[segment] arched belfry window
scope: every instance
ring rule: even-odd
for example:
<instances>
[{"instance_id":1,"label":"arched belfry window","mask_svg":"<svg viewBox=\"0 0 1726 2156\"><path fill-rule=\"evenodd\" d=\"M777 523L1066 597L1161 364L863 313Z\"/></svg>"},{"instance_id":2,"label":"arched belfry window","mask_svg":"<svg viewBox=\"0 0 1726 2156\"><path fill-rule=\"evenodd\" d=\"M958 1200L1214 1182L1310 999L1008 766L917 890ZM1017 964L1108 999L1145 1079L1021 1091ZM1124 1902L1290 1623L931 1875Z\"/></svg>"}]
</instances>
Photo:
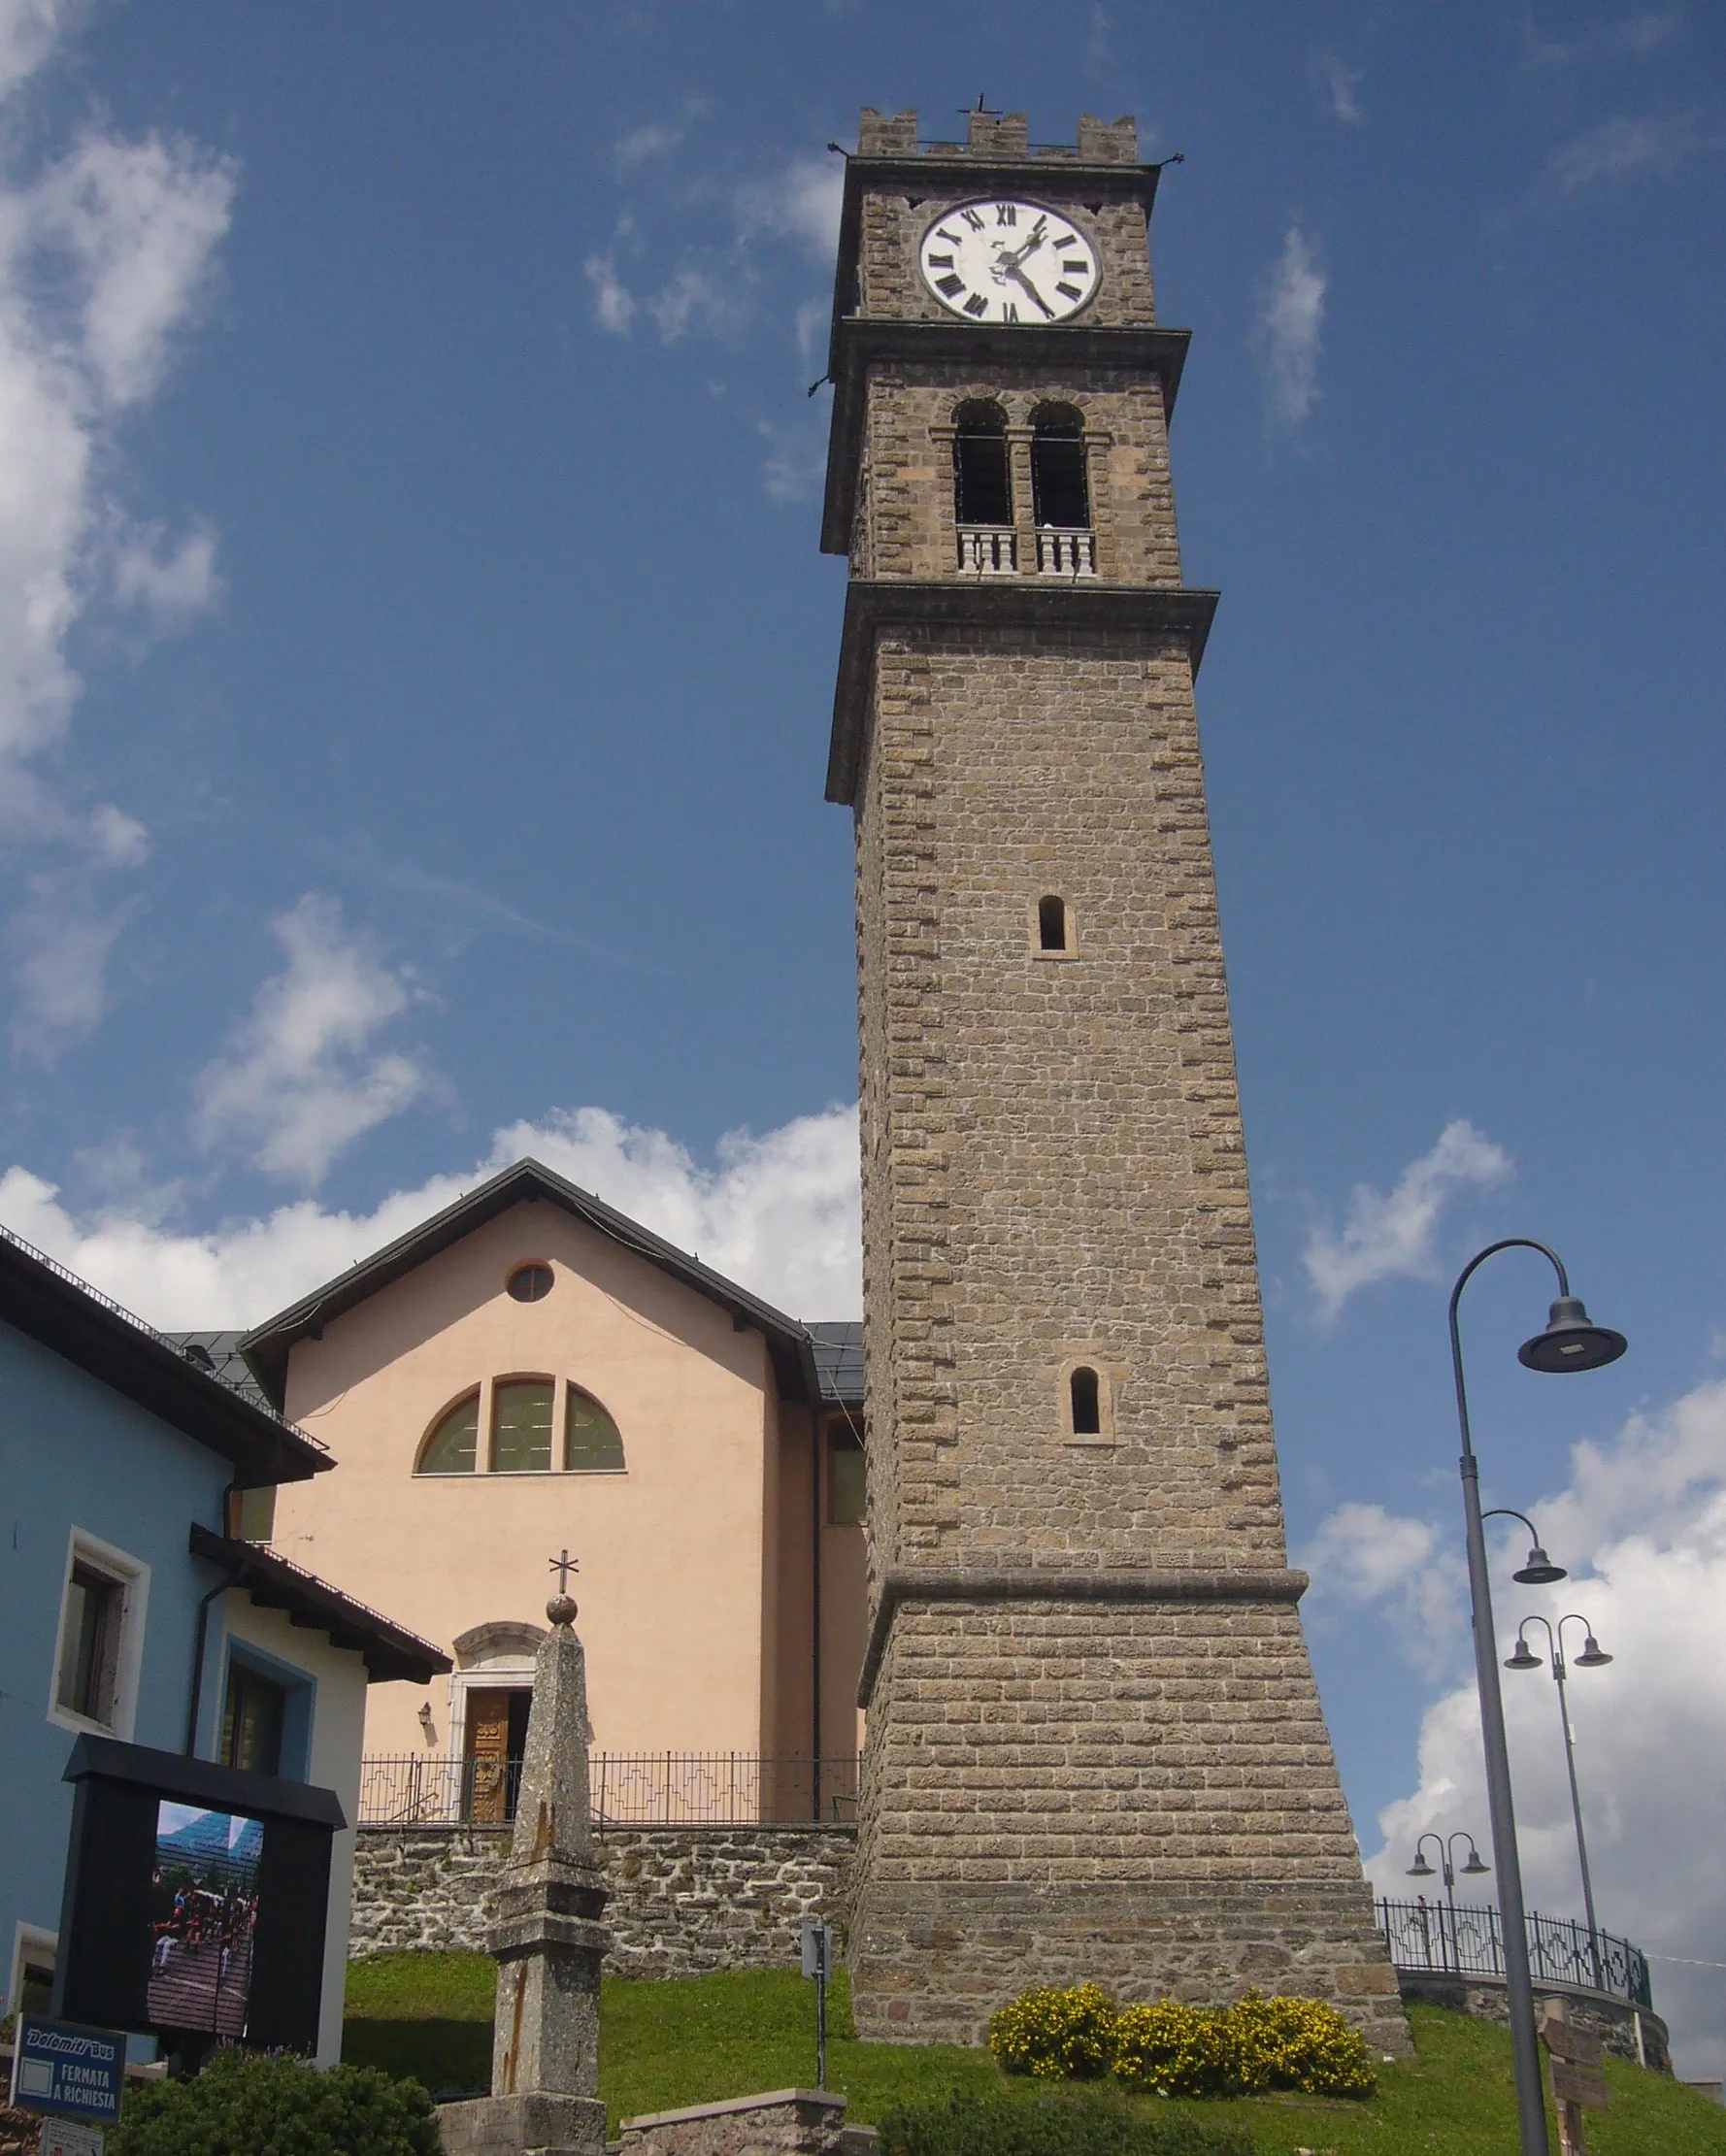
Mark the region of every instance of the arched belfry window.
<instances>
[{"instance_id":1,"label":"arched belfry window","mask_svg":"<svg viewBox=\"0 0 1726 2156\"><path fill-rule=\"evenodd\" d=\"M1046 894L1038 901L1037 913L1038 948L1045 954L1066 954L1070 948L1068 907L1059 895Z\"/></svg>"},{"instance_id":2,"label":"arched belfry window","mask_svg":"<svg viewBox=\"0 0 1726 2156\"><path fill-rule=\"evenodd\" d=\"M1034 520L1038 530L1038 566L1041 573L1086 577L1095 574L1083 416L1072 404L1051 403L1039 406L1032 415L1031 460Z\"/></svg>"},{"instance_id":3,"label":"arched belfry window","mask_svg":"<svg viewBox=\"0 0 1726 2156\"><path fill-rule=\"evenodd\" d=\"M965 401L955 411L953 447L956 523L962 528L1010 528L1012 522L1012 495L1005 415L999 404L981 399Z\"/></svg>"},{"instance_id":4,"label":"arched belfry window","mask_svg":"<svg viewBox=\"0 0 1726 2156\"><path fill-rule=\"evenodd\" d=\"M1035 522L1040 526L1067 529L1086 529L1090 524L1082 415L1068 404L1044 404L1033 413L1031 454Z\"/></svg>"}]
</instances>

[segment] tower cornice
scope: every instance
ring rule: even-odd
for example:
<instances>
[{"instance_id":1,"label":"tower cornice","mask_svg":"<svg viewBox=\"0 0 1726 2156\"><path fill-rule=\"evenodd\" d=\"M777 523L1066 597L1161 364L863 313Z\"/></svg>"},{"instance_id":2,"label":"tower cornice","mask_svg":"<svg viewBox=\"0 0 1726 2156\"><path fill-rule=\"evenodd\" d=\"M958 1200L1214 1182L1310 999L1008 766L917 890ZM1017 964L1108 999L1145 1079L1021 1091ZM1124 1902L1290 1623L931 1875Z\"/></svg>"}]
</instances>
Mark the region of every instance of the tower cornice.
<instances>
[{"instance_id":1,"label":"tower cornice","mask_svg":"<svg viewBox=\"0 0 1726 2156\"><path fill-rule=\"evenodd\" d=\"M1190 329L1075 324L979 325L886 316L846 315L836 322L829 366L835 393L829 442L821 539L822 551L841 555L849 552L857 478L868 403L867 386L871 365L883 361L926 365L959 364L979 370L1107 367L1125 375L1156 375L1162 384L1166 419L1172 415L1191 339Z\"/></svg>"},{"instance_id":2,"label":"tower cornice","mask_svg":"<svg viewBox=\"0 0 1726 2156\"><path fill-rule=\"evenodd\" d=\"M1080 585L1064 580L952 579L939 580L853 580L848 587L843 629L826 787L827 801L848 806L854 802L877 638L883 630L1020 628L1044 631L1135 632L1151 636L1182 635L1187 639L1194 675L1200 666L1219 592L1181 586Z\"/></svg>"}]
</instances>

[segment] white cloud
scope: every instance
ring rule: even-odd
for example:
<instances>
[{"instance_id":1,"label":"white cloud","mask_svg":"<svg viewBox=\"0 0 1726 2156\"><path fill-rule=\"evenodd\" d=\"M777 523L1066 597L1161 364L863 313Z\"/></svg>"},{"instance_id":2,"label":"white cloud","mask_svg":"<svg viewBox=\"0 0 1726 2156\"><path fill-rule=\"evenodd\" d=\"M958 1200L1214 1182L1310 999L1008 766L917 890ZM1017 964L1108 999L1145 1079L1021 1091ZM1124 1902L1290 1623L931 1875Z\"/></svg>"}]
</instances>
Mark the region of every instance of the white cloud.
<instances>
[{"instance_id":1,"label":"white cloud","mask_svg":"<svg viewBox=\"0 0 1726 2156\"><path fill-rule=\"evenodd\" d=\"M141 827L116 807L75 811L33 762L65 736L81 686L66 655L70 632L102 592L142 609L152 629L179 626L215 597L214 540L200 529L174 547L154 523L135 527L106 481L120 423L156 390L228 223L236 181L232 165L181 139L125 140L98 126L86 128L59 157L23 169L34 133L23 96L77 10L40 0L9 0L0 17L0 830L15 849L65 849L73 858L50 871L33 871L24 909L10 930L19 1000L14 1023L38 1050L92 1030L101 1013L106 954L122 916L100 897L93 871L136 865L145 851ZM42 900L51 884L63 919L56 925Z\"/></svg>"},{"instance_id":2,"label":"white cloud","mask_svg":"<svg viewBox=\"0 0 1726 2156\"><path fill-rule=\"evenodd\" d=\"M1257 342L1265 377L1269 412L1275 423L1292 430L1309 417L1318 398L1316 372L1322 345L1322 326L1327 279L1318 262L1317 251L1297 218L1289 222L1279 259L1263 291L1257 324Z\"/></svg>"},{"instance_id":3,"label":"white cloud","mask_svg":"<svg viewBox=\"0 0 1726 2156\"><path fill-rule=\"evenodd\" d=\"M179 1329L255 1324L404 1233L515 1159L529 1154L794 1315L853 1318L861 1305L857 1122L854 1106L804 1116L760 1137L739 1132L723 1140L710 1168L663 1132L632 1126L591 1106L499 1130L485 1158L467 1171L437 1176L414 1189L393 1193L367 1214L326 1211L309 1199L204 1233L176 1232L159 1224L160 1203L149 1193L88 1217L70 1211L54 1186L17 1165L0 1177L0 1221L154 1324Z\"/></svg>"},{"instance_id":4,"label":"white cloud","mask_svg":"<svg viewBox=\"0 0 1726 2156\"><path fill-rule=\"evenodd\" d=\"M798 158L769 180L751 183L739 190L735 206L740 234L746 245L761 232L794 239L823 268L831 263L836 251L844 188L844 160L831 154L822 159Z\"/></svg>"},{"instance_id":5,"label":"white cloud","mask_svg":"<svg viewBox=\"0 0 1726 2156\"><path fill-rule=\"evenodd\" d=\"M1354 90L1365 75L1363 69L1348 69L1336 55L1321 51L1315 57L1315 70L1333 117L1347 125L1362 125L1364 116Z\"/></svg>"},{"instance_id":6,"label":"white cloud","mask_svg":"<svg viewBox=\"0 0 1726 2156\"><path fill-rule=\"evenodd\" d=\"M1603 24L1575 38L1529 42L1524 54L1528 65L1539 67L1566 67L1596 59L1647 58L1673 41L1683 27L1680 9L1643 12L1613 23Z\"/></svg>"},{"instance_id":7,"label":"white cloud","mask_svg":"<svg viewBox=\"0 0 1726 2156\"><path fill-rule=\"evenodd\" d=\"M1719 1653L1714 1614L1726 1605L1726 1380L1689 1392L1659 1415L1635 1415L1613 1442L1577 1446L1568 1486L1531 1508L1548 1546L1574 1576L1552 1589L1524 1589L1494 1579L1501 1662L1524 1614L1578 1612L1615 1658L1610 1669L1575 1670L1577 1629L1570 1628L1572 1721L1599 1921L1652 1955L1655 2007L1672 2025L1680 2072L1697 2078L1726 2071L1726 1973L1690 1965L1726 1962L1726 1850L1718 1832L1721 1733L1726 1727L1726 1657ZM1525 1889L1530 1906L1567 1917L1582 1909L1555 1690L1547 1674L1503 1675ZM1406 1869L1420 1832L1469 1829L1486 1845L1486 1814L1477 1701L1472 1681L1434 1701L1421 1725L1417 1788L1378 1815L1384 1845L1367 1865L1378 1892L1409 1896ZM1545 1641L1535 1627L1530 1643L1543 1656Z\"/></svg>"},{"instance_id":8,"label":"white cloud","mask_svg":"<svg viewBox=\"0 0 1726 2156\"><path fill-rule=\"evenodd\" d=\"M15 1053L50 1065L64 1046L93 1034L106 1008L108 967L114 946L133 908L99 903L91 877L81 868L36 875L28 880L27 897L8 927L17 996L10 1031Z\"/></svg>"},{"instance_id":9,"label":"white cloud","mask_svg":"<svg viewBox=\"0 0 1726 2156\"><path fill-rule=\"evenodd\" d=\"M1433 1277L1436 1268L1434 1238L1446 1204L1459 1190L1495 1188L1514 1173L1510 1158L1463 1118L1448 1122L1431 1150L1410 1165L1387 1195L1362 1183L1353 1188L1341 1234L1319 1225L1311 1231L1302 1261L1327 1319L1335 1317L1351 1295L1364 1287L1394 1277Z\"/></svg>"},{"instance_id":10,"label":"white cloud","mask_svg":"<svg viewBox=\"0 0 1726 2156\"><path fill-rule=\"evenodd\" d=\"M825 473L826 448L824 435L818 421L806 420L783 426L761 420L757 426L770 450L763 464L763 482L770 498L781 506L790 506L813 498L820 492Z\"/></svg>"},{"instance_id":11,"label":"white cloud","mask_svg":"<svg viewBox=\"0 0 1726 2156\"><path fill-rule=\"evenodd\" d=\"M628 335L639 302L622 282L612 256L596 254L588 257L584 264L584 272L594 288L596 314L602 327L613 334Z\"/></svg>"},{"instance_id":12,"label":"white cloud","mask_svg":"<svg viewBox=\"0 0 1726 2156\"><path fill-rule=\"evenodd\" d=\"M1669 177L1697 154L1718 145L1704 135L1691 118L1680 116L1660 118L1620 116L1607 120L1560 149L1552 157L1536 192L1544 199L1564 201L1596 187L1623 182L1642 176Z\"/></svg>"},{"instance_id":13,"label":"white cloud","mask_svg":"<svg viewBox=\"0 0 1726 2156\"><path fill-rule=\"evenodd\" d=\"M681 264L659 292L645 302L665 343L678 342L693 324L701 323L723 332L738 326L745 311L745 305L727 278L690 263Z\"/></svg>"},{"instance_id":14,"label":"white cloud","mask_svg":"<svg viewBox=\"0 0 1726 2156\"><path fill-rule=\"evenodd\" d=\"M1311 1576L1312 1587L1307 1603L1310 1618L1319 1629L1334 1621L1334 1606L1354 1609L1387 1602L1401 1651L1425 1676L1435 1679L1453 1669L1466 1605L1467 1570L1453 1541L1429 1522L1391 1514L1378 1505L1353 1502L1341 1506L1324 1520L1295 1561Z\"/></svg>"},{"instance_id":15,"label":"white cloud","mask_svg":"<svg viewBox=\"0 0 1726 2156\"><path fill-rule=\"evenodd\" d=\"M646 161L668 154L683 142L683 127L661 121L647 123L631 130L618 140L614 152L615 161L620 171L628 171Z\"/></svg>"},{"instance_id":16,"label":"white cloud","mask_svg":"<svg viewBox=\"0 0 1726 2156\"><path fill-rule=\"evenodd\" d=\"M173 544L159 522L135 524L120 540L113 566L114 591L122 604L141 608L156 634L170 634L183 629L216 603L222 587L215 567L216 546L213 532L202 526Z\"/></svg>"},{"instance_id":17,"label":"white cloud","mask_svg":"<svg viewBox=\"0 0 1726 2156\"><path fill-rule=\"evenodd\" d=\"M375 1047L376 1037L419 1000L410 975L387 968L365 939L347 932L336 901L309 893L270 925L287 959L286 969L260 987L249 1016L236 1031L230 1051L208 1066L198 1080L197 1135L207 1146L237 1143L249 1148L256 1165L269 1174L315 1184L349 1144L427 1095L435 1083L422 1062L408 1053Z\"/></svg>"}]
</instances>

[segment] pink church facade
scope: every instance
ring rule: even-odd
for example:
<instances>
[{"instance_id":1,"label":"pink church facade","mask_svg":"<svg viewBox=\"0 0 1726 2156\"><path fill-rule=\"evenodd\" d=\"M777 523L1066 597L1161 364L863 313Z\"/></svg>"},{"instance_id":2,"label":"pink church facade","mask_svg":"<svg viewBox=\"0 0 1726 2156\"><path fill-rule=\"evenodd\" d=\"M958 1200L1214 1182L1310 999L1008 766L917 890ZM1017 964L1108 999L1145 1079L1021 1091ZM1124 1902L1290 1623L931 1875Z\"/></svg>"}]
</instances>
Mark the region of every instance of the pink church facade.
<instances>
[{"instance_id":1,"label":"pink church facade","mask_svg":"<svg viewBox=\"0 0 1726 2156\"><path fill-rule=\"evenodd\" d=\"M533 1162L520 1163L238 1343L250 1373L282 1413L329 1446L343 1473L278 1491L267 1534L274 1549L447 1648L456 1666L424 1693L389 1686L369 1703L364 1750L382 1766L370 1807L500 1810L505 1761L519 1754L532 1659L559 1552L570 1552L587 1659L594 1752L612 1765L612 1802L640 1816L647 1774L654 1805L728 1807L734 1815L847 1817L862 1722L854 1702L866 1633L859 1328L802 1325Z\"/></svg>"}]
</instances>

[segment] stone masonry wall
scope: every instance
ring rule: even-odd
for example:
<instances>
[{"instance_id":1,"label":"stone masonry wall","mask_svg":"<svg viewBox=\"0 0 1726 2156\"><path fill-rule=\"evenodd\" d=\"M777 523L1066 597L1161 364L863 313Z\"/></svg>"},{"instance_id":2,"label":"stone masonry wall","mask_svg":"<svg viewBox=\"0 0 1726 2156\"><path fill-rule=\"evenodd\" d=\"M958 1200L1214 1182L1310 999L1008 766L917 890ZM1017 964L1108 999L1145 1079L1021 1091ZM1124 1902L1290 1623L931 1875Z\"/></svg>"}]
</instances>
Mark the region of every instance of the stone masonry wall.
<instances>
[{"instance_id":1,"label":"stone masonry wall","mask_svg":"<svg viewBox=\"0 0 1726 2156\"><path fill-rule=\"evenodd\" d=\"M852 1830L765 1828L609 1831L596 1840L612 1897L605 1916L614 1938L607 1972L632 1976L678 1977L730 1969L795 1966L805 1918L841 1918L854 1845ZM482 1949L491 1883L509 1851L508 1829L362 1828L357 1836L351 1941L354 1958L402 1949Z\"/></svg>"}]
</instances>

